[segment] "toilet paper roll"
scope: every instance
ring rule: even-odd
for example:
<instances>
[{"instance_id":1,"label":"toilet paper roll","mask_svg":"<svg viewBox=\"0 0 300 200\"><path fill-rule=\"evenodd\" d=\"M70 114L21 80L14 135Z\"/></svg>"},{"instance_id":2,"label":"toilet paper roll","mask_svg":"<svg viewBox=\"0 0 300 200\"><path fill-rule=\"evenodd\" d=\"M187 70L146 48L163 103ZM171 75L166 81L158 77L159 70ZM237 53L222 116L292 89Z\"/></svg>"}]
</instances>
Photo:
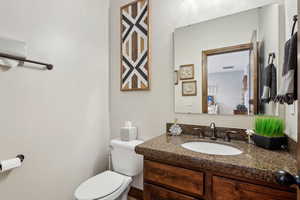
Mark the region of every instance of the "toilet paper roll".
<instances>
[{"instance_id":1,"label":"toilet paper roll","mask_svg":"<svg viewBox=\"0 0 300 200\"><path fill-rule=\"evenodd\" d=\"M13 159L0 161L0 171L3 172L16 168L20 167L21 166L21 162L20 158L15 158Z\"/></svg>"}]
</instances>

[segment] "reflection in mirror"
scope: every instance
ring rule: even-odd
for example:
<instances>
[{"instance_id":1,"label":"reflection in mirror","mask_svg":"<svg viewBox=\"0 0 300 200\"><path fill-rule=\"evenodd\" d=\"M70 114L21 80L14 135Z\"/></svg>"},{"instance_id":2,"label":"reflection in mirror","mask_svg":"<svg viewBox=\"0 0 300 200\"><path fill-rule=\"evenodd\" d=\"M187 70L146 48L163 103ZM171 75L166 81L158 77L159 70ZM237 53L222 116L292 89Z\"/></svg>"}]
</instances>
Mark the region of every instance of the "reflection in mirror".
<instances>
[{"instance_id":1,"label":"reflection in mirror","mask_svg":"<svg viewBox=\"0 0 300 200\"><path fill-rule=\"evenodd\" d=\"M251 94L249 76L250 78L249 59L249 50L238 50L234 52L215 54L210 55L206 54L204 59L207 59L206 66L203 66L203 70L207 71L207 73L203 73L203 78L207 83L207 88L205 83L203 89L204 93L202 101L203 101L203 113L214 114L220 114L224 115L231 114L241 114L246 115L249 113L253 112L253 106L251 107L249 102Z\"/></svg>"},{"instance_id":2,"label":"reflection in mirror","mask_svg":"<svg viewBox=\"0 0 300 200\"><path fill-rule=\"evenodd\" d=\"M276 56L272 60L276 69L275 88L280 88L281 79L281 68L282 59L280 47L283 43L285 23L279 20L284 17L284 12L277 3L246 11L223 17L205 21L176 29L174 33L174 67L175 113L198 113L228 115L253 115L258 114L273 115L277 115L279 109L277 104L270 102L264 102L261 98L266 96L264 92L265 73L265 69L268 64L268 55L273 52Z\"/></svg>"}]
</instances>

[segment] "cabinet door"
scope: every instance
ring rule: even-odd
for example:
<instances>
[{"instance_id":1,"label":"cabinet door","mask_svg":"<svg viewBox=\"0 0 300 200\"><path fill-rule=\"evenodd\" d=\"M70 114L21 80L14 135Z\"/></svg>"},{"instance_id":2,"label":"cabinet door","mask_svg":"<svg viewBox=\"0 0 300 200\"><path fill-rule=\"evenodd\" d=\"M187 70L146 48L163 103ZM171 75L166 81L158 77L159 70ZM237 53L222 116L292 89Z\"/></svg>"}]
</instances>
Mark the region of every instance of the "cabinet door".
<instances>
[{"instance_id":1,"label":"cabinet door","mask_svg":"<svg viewBox=\"0 0 300 200\"><path fill-rule=\"evenodd\" d=\"M186 169L185 169L168 165L155 162L146 160L144 162L144 181L160 185L161 185L167 188L196 197L200 197L204 195L204 173Z\"/></svg>"},{"instance_id":2,"label":"cabinet door","mask_svg":"<svg viewBox=\"0 0 300 200\"><path fill-rule=\"evenodd\" d=\"M271 188L266 187L252 184L245 183L233 180L215 176L213 178L213 199L216 200L272 200L296 200L296 194L291 192L278 190Z\"/></svg>"},{"instance_id":3,"label":"cabinet door","mask_svg":"<svg viewBox=\"0 0 300 200\"><path fill-rule=\"evenodd\" d=\"M196 198L190 197L186 195L181 194L161 187L155 186L151 184L146 184L145 182L144 187L144 200L197 200Z\"/></svg>"}]
</instances>

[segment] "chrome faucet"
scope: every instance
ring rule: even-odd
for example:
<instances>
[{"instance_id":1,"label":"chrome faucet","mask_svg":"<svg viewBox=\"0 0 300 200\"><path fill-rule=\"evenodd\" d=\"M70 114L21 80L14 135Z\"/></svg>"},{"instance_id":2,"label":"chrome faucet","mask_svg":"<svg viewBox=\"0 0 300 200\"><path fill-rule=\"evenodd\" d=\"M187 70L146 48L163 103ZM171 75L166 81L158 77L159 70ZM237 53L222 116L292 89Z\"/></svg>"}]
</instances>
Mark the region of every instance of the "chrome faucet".
<instances>
[{"instance_id":1,"label":"chrome faucet","mask_svg":"<svg viewBox=\"0 0 300 200\"><path fill-rule=\"evenodd\" d=\"M214 122L213 121L210 125L210 127L212 134L210 138L212 140L217 140L216 133L216 126Z\"/></svg>"}]
</instances>

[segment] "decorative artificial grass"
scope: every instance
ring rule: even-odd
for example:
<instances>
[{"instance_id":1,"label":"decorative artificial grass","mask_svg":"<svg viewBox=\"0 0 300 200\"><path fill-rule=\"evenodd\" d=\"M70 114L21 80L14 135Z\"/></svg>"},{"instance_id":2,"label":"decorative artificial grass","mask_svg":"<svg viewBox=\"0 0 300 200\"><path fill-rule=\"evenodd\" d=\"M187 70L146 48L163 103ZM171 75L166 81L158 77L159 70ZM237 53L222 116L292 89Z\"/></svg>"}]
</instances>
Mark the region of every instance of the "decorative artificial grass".
<instances>
[{"instance_id":1,"label":"decorative artificial grass","mask_svg":"<svg viewBox=\"0 0 300 200\"><path fill-rule=\"evenodd\" d=\"M280 137L284 136L285 124L283 119L276 117L270 117L260 116L255 118L255 133L262 136L269 137Z\"/></svg>"}]
</instances>

